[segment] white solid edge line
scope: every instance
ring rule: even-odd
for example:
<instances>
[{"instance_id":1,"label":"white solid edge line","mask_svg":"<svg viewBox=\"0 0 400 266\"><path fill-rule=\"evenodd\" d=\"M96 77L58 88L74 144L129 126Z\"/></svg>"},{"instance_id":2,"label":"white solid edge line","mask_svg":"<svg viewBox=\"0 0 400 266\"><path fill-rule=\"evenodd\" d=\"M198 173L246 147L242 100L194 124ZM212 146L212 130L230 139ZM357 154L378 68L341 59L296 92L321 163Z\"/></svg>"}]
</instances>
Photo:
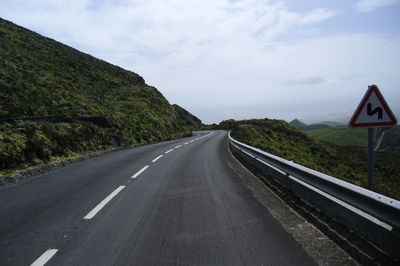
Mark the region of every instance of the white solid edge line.
<instances>
[{"instance_id":1,"label":"white solid edge line","mask_svg":"<svg viewBox=\"0 0 400 266\"><path fill-rule=\"evenodd\" d=\"M147 165L145 166L133 175L131 178L136 178L146 170L147 170L148 167L149 169L149 165Z\"/></svg>"},{"instance_id":2,"label":"white solid edge line","mask_svg":"<svg viewBox=\"0 0 400 266\"><path fill-rule=\"evenodd\" d=\"M152 160L153 163L160 159L160 158L164 156L162 155L157 156L155 159Z\"/></svg>"},{"instance_id":3,"label":"white solid edge line","mask_svg":"<svg viewBox=\"0 0 400 266\"><path fill-rule=\"evenodd\" d=\"M42 266L46 264L58 251L58 249L50 249L45 252L36 260L30 265L32 266Z\"/></svg>"},{"instance_id":4,"label":"white solid edge line","mask_svg":"<svg viewBox=\"0 0 400 266\"><path fill-rule=\"evenodd\" d=\"M183 145L179 145L174 148L176 149L182 146Z\"/></svg>"},{"instance_id":5,"label":"white solid edge line","mask_svg":"<svg viewBox=\"0 0 400 266\"><path fill-rule=\"evenodd\" d=\"M166 154L174 150L172 149L169 150L165 152Z\"/></svg>"},{"instance_id":6,"label":"white solid edge line","mask_svg":"<svg viewBox=\"0 0 400 266\"><path fill-rule=\"evenodd\" d=\"M125 188L125 186L121 186L116 189L101 202L91 211L82 219L92 219L102 208L118 194L121 190Z\"/></svg>"}]
</instances>

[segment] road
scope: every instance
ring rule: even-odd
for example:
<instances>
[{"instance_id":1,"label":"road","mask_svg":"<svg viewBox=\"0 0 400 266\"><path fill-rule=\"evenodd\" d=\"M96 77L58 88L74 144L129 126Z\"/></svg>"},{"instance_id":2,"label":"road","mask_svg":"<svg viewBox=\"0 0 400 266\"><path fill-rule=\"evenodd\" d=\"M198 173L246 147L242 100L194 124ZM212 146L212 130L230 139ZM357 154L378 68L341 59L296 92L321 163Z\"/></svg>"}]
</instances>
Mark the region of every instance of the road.
<instances>
[{"instance_id":1,"label":"road","mask_svg":"<svg viewBox=\"0 0 400 266\"><path fill-rule=\"evenodd\" d=\"M226 132L222 131L198 132L193 137L121 150L78 162L17 183L0 188L0 265L118 265L311 265L316 264L295 240L278 223L244 186L235 172L228 165L226 160L230 157L228 150Z\"/></svg>"}]
</instances>

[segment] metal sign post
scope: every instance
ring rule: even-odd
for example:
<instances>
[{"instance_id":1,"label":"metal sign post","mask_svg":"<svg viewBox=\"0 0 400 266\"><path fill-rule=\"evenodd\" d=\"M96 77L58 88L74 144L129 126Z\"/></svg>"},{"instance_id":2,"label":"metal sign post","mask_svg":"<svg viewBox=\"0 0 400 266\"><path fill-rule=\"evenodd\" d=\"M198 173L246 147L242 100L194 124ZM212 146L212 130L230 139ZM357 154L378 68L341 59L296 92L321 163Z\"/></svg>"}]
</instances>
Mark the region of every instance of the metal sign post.
<instances>
[{"instance_id":1,"label":"metal sign post","mask_svg":"<svg viewBox=\"0 0 400 266\"><path fill-rule=\"evenodd\" d=\"M387 104L381 93L376 85L370 85L366 93L358 106L349 123L349 127L356 128L368 128L368 189L374 190L374 180L373 176L374 170L374 127L384 127L396 125L397 121L391 110Z\"/></svg>"},{"instance_id":2,"label":"metal sign post","mask_svg":"<svg viewBox=\"0 0 400 266\"><path fill-rule=\"evenodd\" d=\"M368 128L368 189L370 190L374 190L374 180L373 178L374 170L374 128Z\"/></svg>"}]
</instances>

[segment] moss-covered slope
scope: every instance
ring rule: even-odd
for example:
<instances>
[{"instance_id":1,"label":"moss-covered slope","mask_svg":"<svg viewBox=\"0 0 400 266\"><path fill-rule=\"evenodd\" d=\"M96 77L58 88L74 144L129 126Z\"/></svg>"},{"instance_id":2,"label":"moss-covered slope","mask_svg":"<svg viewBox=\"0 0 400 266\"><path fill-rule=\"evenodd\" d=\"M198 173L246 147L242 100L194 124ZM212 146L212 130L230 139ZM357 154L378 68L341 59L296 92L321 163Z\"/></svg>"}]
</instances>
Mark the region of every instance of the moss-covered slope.
<instances>
[{"instance_id":1,"label":"moss-covered slope","mask_svg":"<svg viewBox=\"0 0 400 266\"><path fill-rule=\"evenodd\" d=\"M106 129L102 128L91 130L95 126L89 123L76 121L70 124L78 128L80 139L86 138L82 132L87 132L86 139L97 139L90 145L77 142L78 149L71 146L71 150L84 150L86 146L94 149L109 145L110 137L116 137L126 144L137 144L170 139L188 134L174 109L157 89L147 85L142 77L137 74L93 57L0 18L0 118L6 114L15 117L49 116L51 115L64 116L75 121L76 118L88 116L98 116L106 118L111 127ZM9 125L0 124L0 159L9 161L10 149L27 149L23 153L30 153L29 136L40 131L40 135L50 140L49 132L64 134L64 138L69 142L74 134L68 129L70 125L53 127L43 122L26 122ZM58 150L59 142L53 142L54 150ZM36 154L37 159L46 159ZM49 127L53 130L41 130Z\"/></svg>"},{"instance_id":2,"label":"moss-covered slope","mask_svg":"<svg viewBox=\"0 0 400 266\"><path fill-rule=\"evenodd\" d=\"M203 125L202 124L202 122L200 119L193 115L185 109L180 106L176 104L172 104L174 109L177 113L181 122L186 126L194 127Z\"/></svg>"}]
</instances>

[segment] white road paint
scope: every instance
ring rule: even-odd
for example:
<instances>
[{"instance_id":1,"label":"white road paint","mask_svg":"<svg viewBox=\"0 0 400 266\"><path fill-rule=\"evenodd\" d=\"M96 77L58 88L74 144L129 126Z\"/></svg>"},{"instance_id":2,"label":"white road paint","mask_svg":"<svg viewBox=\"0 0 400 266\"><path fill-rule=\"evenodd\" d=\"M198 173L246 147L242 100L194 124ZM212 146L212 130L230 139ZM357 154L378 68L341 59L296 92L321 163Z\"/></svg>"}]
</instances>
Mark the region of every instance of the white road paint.
<instances>
[{"instance_id":1,"label":"white road paint","mask_svg":"<svg viewBox=\"0 0 400 266\"><path fill-rule=\"evenodd\" d=\"M92 219L102 208L118 194L121 190L125 188L125 186L121 186L116 189L101 202L91 211L83 218L86 219Z\"/></svg>"},{"instance_id":2,"label":"white road paint","mask_svg":"<svg viewBox=\"0 0 400 266\"><path fill-rule=\"evenodd\" d=\"M175 149L179 148L183 145L179 145L175 147Z\"/></svg>"},{"instance_id":3,"label":"white road paint","mask_svg":"<svg viewBox=\"0 0 400 266\"><path fill-rule=\"evenodd\" d=\"M172 149L169 150L165 152L166 154L174 150Z\"/></svg>"},{"instance_id":4,"label":"white road paint","mask_svg":"<svg viewBox=\"0 0 400 266\"><path fill-rule=\"evenodd\" d=\"M42 266L44 265L57 253L58 249L50 249L45 252L35 261L30 265L32 266Z\"/></svg>"},{"instance_id":5,"label":"white road paint","mask_svg":"<svg viewBox=\"0 0 400 266\"><path fill-rule=\"evenodd\" d=\"M189 142L185 142L184 145L190 144L189 143Z\"/></svg>"},{"instance_id":6,"label":"white road paint","mask_svg":"<svg viewBox=\"0 0 400 266\"><path fill-rule=\"evenodd\" d=\"M158 160L162 157L164 156L162 155L157 156L154 160L153 158L152 163L156 162Z\"/></svg>"},{"instance_id":7,"label":"white road paint","mask_svg":"<svg viewBox=\"0 0 400 266\"><path fill-rule=\"evenodd\" d=\"M149 169L149 165L147 165L145 166L133 175L131 178L136 178L146 170L147 170L148 167Z\"/></svg>"},{"instance_id":8,"label":"white road paint","mask_svg":"<svg viewBox=\"0 0 400 266\"><path fill-rule=\"evenodd\" d=\"M196 140L192 140L192 141L189 142L191 143L195 141Z\"/></svg>"}]
</instances>

